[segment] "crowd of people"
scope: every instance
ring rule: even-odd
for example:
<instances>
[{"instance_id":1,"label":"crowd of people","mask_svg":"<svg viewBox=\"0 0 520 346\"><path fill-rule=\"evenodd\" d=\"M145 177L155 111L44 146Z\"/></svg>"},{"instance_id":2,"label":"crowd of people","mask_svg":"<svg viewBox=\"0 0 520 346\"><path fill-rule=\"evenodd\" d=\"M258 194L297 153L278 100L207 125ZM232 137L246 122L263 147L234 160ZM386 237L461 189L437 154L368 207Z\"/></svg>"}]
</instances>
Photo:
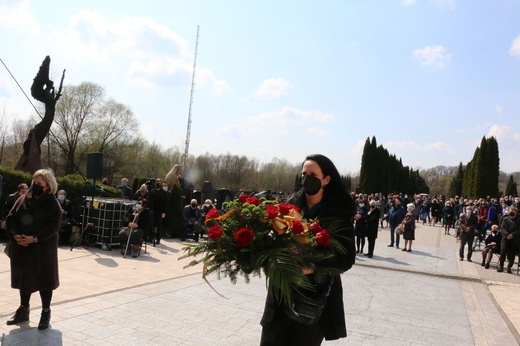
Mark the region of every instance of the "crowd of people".
<instances>
[{"instance_id":1,"label":"crowd of people","mask_svg":"<svg viewBox=\"0 0 520 346\"><path fill-rule=\"evenodd\" d=\"M353 194L358 209L355 217L356 247L357 253L363 253L366 237L369 244L368 251L364 256L373 257L377 228L389 227L391 243L387 246L399 248L401 234L405 242L403 251L412 252L412 245L415 238L415 224L420 223L434 227L443 227L445 235L452 235L460 242L459 253L460 262L465 259L472 263L472 255L475 247L473 242L484 243L481 265L488 270L494 253L499 256L497 268L498 272L506 271L511 274L516 254L520 256L520 219L518 211L520 204L520 197L513 197L469 199L457 196L450 198L440 195L432 197L426 194L418 194L411 196L404 194L388 196L377 194ZM374 223L375 215L379 217L378 223ZM504 267L506 258L509 264Z\"/></svg>"},{"instance_id":2,"label":"crowd of people","mask_svg":"<svg viewBox=\"0 0 520 346\"><path fill-rule=\"evenodd\" d=\"M484 242L481 265L488 269L494 254L500 255L496 271L503 272L507 258L507 272L511 273L516 254L520 254L520 197L467 199L457 196L450 198L420 194L410 196L406 194L390 195L348 193L334 164L323 155L310 155L302 162L302 186L288 201L301 209L304 217L330 219L341 224L342 243L346 253L333 253L330 262L339 272L334 274L315 274L318 263L300 269L316 287L316 292L299 292L311 300L325 296L317 324L305 325L286 311L285 306L269 292L261 322L262 328L261 345L321 344L323 339L330 340L346 337L341 278L339 274L352 268L357 253L373 258L379 228L389 228L390 247L400 248L400 237L404 240L403 252L412 253L417 222L432 227L442 226L445 235L452 235L460 242L459 259L472 262L473 241ZM52 171L44 169L35 172L30 187L23 183L6 201L6 223L10 244L8 251L11 268L11 286L19 291L20 306L7 322L9 326L29 320L29 304L32 293L39 291L42 309L38 330L48 329L51 315L50 306L53 292L59 285L57 250L59 241L66 241L70 235L69 226L74 225L73 210L65 190L60 190ZM136 258L144 241L160 244L168 201L171 197L168 184L161 179L157 179L151 184L144 184L133 194L125 177L119 187L122 199L136 199L136 204L125 213L119 237L121 245ZM183 208L182 216L184 225L180 240L191 237L197 242L204 237L203 217L215 207L210 199L205 200L201 207L195 198ZM368 241L368 252L363 251Z\"/></svg>"}]
</instances>

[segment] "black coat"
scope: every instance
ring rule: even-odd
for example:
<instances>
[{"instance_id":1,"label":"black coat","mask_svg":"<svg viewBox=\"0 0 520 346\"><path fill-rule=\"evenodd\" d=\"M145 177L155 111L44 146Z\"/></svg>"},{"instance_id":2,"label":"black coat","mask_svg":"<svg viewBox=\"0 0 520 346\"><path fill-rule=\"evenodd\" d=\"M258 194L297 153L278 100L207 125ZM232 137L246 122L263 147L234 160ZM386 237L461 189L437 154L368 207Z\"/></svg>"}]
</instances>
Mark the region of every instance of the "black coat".
<instances>
[{"instance_id":1,"label":"black coat","mask_svg":"<svg viewBox=\"0 0 520 346\"><path fill-rule=\"evenodd\" d=\"M330 290L330 294L324 307L319 323L326 340L333 340L347 336L345 318L341 277L335 274L333 284ZM317 264L326 267L334 267L344 271L349 270L355 262L355 243L354 228L351 220L341 219L336 217L335 220L341 220L342 224L341 233L343 237L337 237L346 250L346 254L336 254L331 258ZM276 321L289 319L285 315L283 303L278 303L274 298L271 293L268 293L263 316L261 321L261 325L268 330L275 327ZM337 212L331 211L331 208L326 208L320 203L309 210L301 199L293 203L303 210L303 216L308 219L314 219L322 217L334 217L341 213L341 211ZM318 285L316 290L320 292L327 289L329 285L327 284ZM316 282L312 273L308 279L312 282ZM327 229L327 224L322 224L323 229Z\"/></svg>"},{"instance_id":2,"label":"black coat","mask_svg":"<svg viewBox=\"0 0 520 346\"><path fill-rule=\"evenodd\" d=\"M56 289L59 285L58 260L57 252L58 240L58 232L62 219L62 210L53 194L44 194L40 199L35 199L28 193L17 201L7 219L7 228L11 241L10 261L11 265L11 287L29 293L40 291L50 291ZM23 234L27 236L36 236L39 241L25 247L17 244L12 237L17 234Z\"/></svg>"},{"instance_id":3,"label":"black coat","mask_svg":"<svg viewBox=\"0 0 520 346\"><path fill-rule=\"evenodd\" d=\"M369 212L368 212L365 220L366 232L366 236L369 238L377 238L378 233L379 221L380 217L381 219L381 211L380 209L376 207L375 209L371 210L369 208Z\"/></svg>"},{"instance_id":4,"label":"black coat","mask_svg":"<svg viewBox=\"0 0 520 346\"><path fill-rule=\"evenodd\" d=\"M470 237L470 238L475 236L475 232L478 221L477 216L473 213L472 213L469 218L465 212L461 217L460 222L461 233L461 237Z\"/></svg>"}]
</instances>

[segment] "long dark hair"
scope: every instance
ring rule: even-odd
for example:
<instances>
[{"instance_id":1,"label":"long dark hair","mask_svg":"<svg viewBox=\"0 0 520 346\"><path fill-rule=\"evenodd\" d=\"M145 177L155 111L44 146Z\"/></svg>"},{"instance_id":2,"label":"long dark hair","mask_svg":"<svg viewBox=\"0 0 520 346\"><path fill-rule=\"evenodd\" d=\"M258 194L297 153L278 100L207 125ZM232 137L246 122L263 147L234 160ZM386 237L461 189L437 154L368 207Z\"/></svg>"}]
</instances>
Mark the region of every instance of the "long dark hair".
<instances>
[{"instance_id":1,"label":"long dark hair","mask_svg":"<svg viewBox=\"0 0 520 346\"><path fill-rule=\"evenodd\" d=\"M323 197L321 203L323 207L332 212L338 217L346 219L352 218L356 212L356 207L354 201L350 195L337 169L331 160L326 156L319 154L314 154L306 157L302 163L302 167L305 162L310 160L316 162L322 171L324 176L330 176L330 181L324 188ZM293 196L297 199L304 198L303 187Z\"/></svg>"}]
</instances>

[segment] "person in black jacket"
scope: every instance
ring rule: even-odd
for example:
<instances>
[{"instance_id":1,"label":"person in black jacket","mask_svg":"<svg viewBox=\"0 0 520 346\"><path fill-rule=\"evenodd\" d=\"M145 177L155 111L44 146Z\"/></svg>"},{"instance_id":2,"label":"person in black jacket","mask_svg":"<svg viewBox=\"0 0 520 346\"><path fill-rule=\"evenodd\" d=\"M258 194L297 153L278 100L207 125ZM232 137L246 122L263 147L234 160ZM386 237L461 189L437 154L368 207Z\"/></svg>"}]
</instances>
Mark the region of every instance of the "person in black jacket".
<instances>
[{"instance_id":1,"label":"person in black jacket","mask_svg":"<svg viewBox=\"0 0 520 346\"><path fill-rule=\"evenodd\" d=\"M293 204L302 210L303 217L307 219L332 220L340 225L338 239L345 249L345 253L333 253L331 258L315 264L310 268L302 268L302 272L308 276L310 282L315 284L316 290L312 292L306 291L300 292L311 298L331 290L318 322L310 325L301 324L291 319L286 311L285 303L276 300L273 293L269 290L261 323L263 328L260 345L265 346L274 345L278 346L287 345L320 345L323 340L335 340L347 336L345 321L342 284L340 274L331 275L321 272L315 273L314 269L321 267L333 267L341 271L348 271L355 262L355 255L354 231L352 219L357 210L353 200L345 187L335 166L328 158L322 155L316 154L307 157L302 165L302 187L290 198L289 203ZM328 224L324 222L323 228L327 228Z\"/></svg>"},{"instance_id":2,"label":"person in black jacket","mask_svg":"<svg viewBox=\"0 0 520 346\"><path fill-rule=\"evenodd\" d=\"M365 200L362 196L358 201L357 209L357 213L354 217L355 221L355 227L356 245L357 253L362 253L365 245L366 229L365 220L368 209L365 204Z\"/></svg>"},{"instance_id":3,"label":"person in black jacket","mask_svg":"<svg viewBox=\"0 0 520 346\"><path fill-rule=\"evenodd\" d=\"M464 257L464 248L467 243L468 246L468 251L467 258L468 262L472 262L471 258L473 250L473 242L476 232L476 228L478 221L476 214L473 212L473 208L470 206L466 206L466 213L461 215L460 224L461 231L460 238L460 247L459 251L460 261L463 261Z\"/></svg>"},{"instance_id":4,"label":"person in black jacket","mask_svg":"<svg viewBox=\"0 0 520 346\"><path fill-rule=\"evenodd\" d=\"M520 236L520 217L518 211L518 207L512 206L510 209L509 215L503 218L500 229L502 237L501 242L501 253L499 263L497 270L498 272L502 272L504 268L504 263L507 256L508 261L507 272L512 273L511 269L514 262L515 257L519 250Z\"/></svg>"},{"instance_id":5,"label":"person in black jacket","mask_svg":"<svg viewBox=\"0 0 520 346\"><path fill-rule=\"evenodd\" d=\"M48 169L40 169L34 173L31 188L16 201L6 220L8 233L10 240L11 287L19 290L20 300L20 306L13 317L7 321L7 325L17 324L29 320L29 304L32 293L39 291L42 306L42 310L38 330L48 329L51 316L50 304L52 299L53 292L59 285L58 254L58 232L62 219L62 210L54 195L57 190L57 183L52 171Z\"/></svg>"},{"instance_id":6,"label":"person in black jacket","mask_svg":"<svg viewBox=\"0 0 520 346\"><path fill-rule=\"evenodd\" d=\"M397 249L399 248L400 236L399 234L396 234L396 229L401 223L405 217L407 212L401 204L401 200L399 197L395 197L393 201L394 204L386 217L390 225L390 234L391 242L387 247L394 247L394 238L395 240L395 246Z\"/></svg>"},{"instance_id":7,"label":"person in black jacket","mask_svg":"<svg viewBox=\"0 0 520 346\"><path fill-rule=\"evenodd\" d=\"M485 269L489 269L490 263L493 253L500 253L501 235L498 231L498 225L493 225L491 228L491 234L486 237L485 242L485 247L482 252L482 266L485 266Z\"/></svg>"},{"instance_id":8,"label":"person in black jacket","mask_svg":"<svg viewBox=\"0 0 520 346\"><path fill-rule=\"evenodd\" d=\"M127 210L123 217L123 224L125 227L119 232L119 239L122 249L122 255L125 250L130 250L134 258L138 256L144 239L148 239L151 235L153 231L153 219L151 211L148 208L148 202L146 199L140 198L134 207ZM129 234L130 236L129 249L126 249Z\"/></svg>"},{"instance_id":9,"label":"person in black jacket","mask_svg":"<svg viewBox=\"0 0 520 346\"><path fill-rule=\"evenodd\" d=\"M368 240L368 253L363 254L369 258L372 258L374 250L377 237L379 224L379 220L381 216L381 210L375 205L377 204L375 200L371 200L369 203L370 207L365 220L366 231L366 235Z\"/></svg>"},{"instance_id":10,"label":"person in black jacket","mask_svg":"<svg viewBox=\"0 0 520 346\"><path fill-rule=\"evenodd\" d=\"M15 203L17 199L21 196L25 194L28 189L28 188L27 184L23 183L22 183L18 185L18 191L14 193L9 195L6 200L5 204L4 215L7 216L11 210Z\"/></svg>"},{"instance_id":11,"label":"person in black jacket","mask_svg":"<svg viewBox=\"0 0 520 346\"><path fill-rule=\"evenodd\" d=\"M149 193L149 202L151 209L153 213L153 219L155 230L154 234L155 244L159 244L163 234L163 219L165 218L169 195L163 188L161 179L156 179L155 183L155 187ZM152 241L153 244L153 238Z\"/></svg>"}]
</instances>

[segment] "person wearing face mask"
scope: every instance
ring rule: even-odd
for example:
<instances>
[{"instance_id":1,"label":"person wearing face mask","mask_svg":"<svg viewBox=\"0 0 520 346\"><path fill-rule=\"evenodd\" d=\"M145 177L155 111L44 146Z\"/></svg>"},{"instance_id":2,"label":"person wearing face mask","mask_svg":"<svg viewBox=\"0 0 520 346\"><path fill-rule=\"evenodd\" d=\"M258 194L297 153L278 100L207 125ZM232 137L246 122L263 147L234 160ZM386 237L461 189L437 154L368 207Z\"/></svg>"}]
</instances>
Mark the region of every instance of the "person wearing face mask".
<instances>
[{"instance_id":1,"label":"person wearing face mask","mask_svg":"<svg viewBox=\"0 0 520 346\"><path fill-rule=\"evenodd\" d=\"M66 198L67 195L65 190L59 190L57 194L57 198L60 204L62 211L63 216L61 226L59 232L59 245L69 245L69 241L72 231L72 226L76 224L76 223L73 217L73 207L71 201Z\"/></svg>"},{"instance_id":2,"label":"person wearing face mask","mask_svg":"<svg viewBox=\"0 0 520 346\"><path fill-rule=\"evenodd\" d=\"M511 269L516 255L520 249L520 218L518 214L518 208L515 206L510 207L509 215L503 218L500 228L502 237L501 242L501 252L499 262L497 269L498 272L503 272L506 256L508 260L507 272L512 273Z\"/></svg>"},{"instance_id":3,"label":"person wearing face mask","mask_svg":"<svg viewBox=\"0 0 520 346\"><path fill-rule=\"evenodd\" d=\"M461 215L459 226L461 228L460 237L460 246L459 253L460 261L463 261L464 257L464 248L467 243L468 246L467 262L472 262L471 258L473 250L473 242L476 232L476 227L478 222L477 215L473 212L473 208L467 205L465 213Z\"/></svg>"},{"instance_id":4,"label":"person wearing face mask","mask_svg":"<svg viewBox=\"0 0 520 346\"><path fill-rule=\"evenodd\" d=\"M11 243L9 254L11 269L11 287L19 290L20 300L20 305L13 317L7 321L7 325L13 325L29 320L29 304L32 293L39 291L42 307L41 317L38 326L39 330L48 329L51 315L50 305L53 292L59 285L58 258L57 254L58 234L62 219L62 210L54 195L57 190L57 183L52 171L48 169L40 169L34 173L31 187L26 194L18 199L6 219L7 230Z\"/></svg>"},{"instance_id":5,"label":"person wearing face mask","mask_svg":"<svg viewBox=\"0 0 520 346\"><path fill-rule=\"evenodd\" d=\"M121 181L121 185L120 185L115 188L121 190L121 198L131 200L133 195L132 189L128 186L128 179L126 178L122 178Z\"/></svg>"},{"instance_id":6,"label":"person wearing face mask","mask_svg":"<svg viewBox=\"0 0 520 346\"><path fill-rule=\"evenodd\" d=\"M210 199L206 199L201 209L202 216L202 220L204 220L206 215L211 209L215 208L212 201ZM201 229L201 233L200 235L202 239L204 232L204 227L202 227Z\"/></svg>"},{"instance_id":7,"label":"person wearing face mask","mask_svg":"<svg viewBox=\"0 0 520 346\"><path fill-rule=\"evenodd\" d=\"M365 204L364 196L358 199L357 212L355 216L354 215L355 225L356 247L357 251L356 252L362 254L365 244L366 231L366 227L365 220L368 212L368 208Z\"/></svg>"},{"instance_id":8,"label":"person wearing face mask","mask_svg":"<svg viewBox=\"0 0 520 346\"><path fill-rule=\"evenodd\" d=\"M484 269L489 269L493 253L500 253L501 235L498 231L498 225L493 225L491 228L491 234L488 235L485 240L485 247L482 252L482 264L480 264L486 268Z\"/></svg>"},{"instance_id":9,"label":"person wearing face mask","mask_svg":"<svg viewBox=\"0 0 520 346\"><path fill-rule=\"evenodd\" d=\"M181 234L181 240L184 241L188 234L198 243L201 230L202 214L201 210L198 206L197 199L192 199L189 204L184 207L183 211L183 215L184 225L185 225L183 234Z\"/></svg>"},{"instance_id":10,"label":"person wearing face mask","mask_svg":"<svg viewBox=\"0 0 520 346\"><path fill-rule=\"evenodd\" d=\"M331 257L322 262L314 263L308 268L302 268L302 272L307 275L310 282L316 286L314 291L300 290L300 293L310 298L324 296L326 292L330 292L326 299L325 305L318 322L310 325L304 325L292 319L283 302L278 301L270 290L267 296L263 316L261 320L262 330L260 346L305 345L309 346L320 345L323 340L335 340L347 336L345 321L342 284L340 274L325 273L319 268L324 267L335 267L340 273L349 270L355 262L356 254L354 229L352 220L356 212L356 206L332 161L323 155L309 155L302 164L302 187L290 197L288 203L295 205L302 211L304 219L317 219L324 230L332 224L337 224L338 239L345 249L345 253L330 253Z\"/></svg>"},{"instance_id":11,"label":"person wearing face mask","mask_svg":"<svg viewBox=\"0 0 520 346\"><path fill-rule=\"evenodd\" d=\"M138 256L144 239L150 239L153 231L153 218L152 213L148 207L148 199L140 198L137 202L134 207L127 210L123 217L123 224L125 227L119 232L119 239L122 249L122 253L123 255L125 250L130 252L134 258ZM125 249L127 244L129 244L129 249ZM128 243L128 237L130 234L130 240Z\"/></svg>"}]
</instances>

